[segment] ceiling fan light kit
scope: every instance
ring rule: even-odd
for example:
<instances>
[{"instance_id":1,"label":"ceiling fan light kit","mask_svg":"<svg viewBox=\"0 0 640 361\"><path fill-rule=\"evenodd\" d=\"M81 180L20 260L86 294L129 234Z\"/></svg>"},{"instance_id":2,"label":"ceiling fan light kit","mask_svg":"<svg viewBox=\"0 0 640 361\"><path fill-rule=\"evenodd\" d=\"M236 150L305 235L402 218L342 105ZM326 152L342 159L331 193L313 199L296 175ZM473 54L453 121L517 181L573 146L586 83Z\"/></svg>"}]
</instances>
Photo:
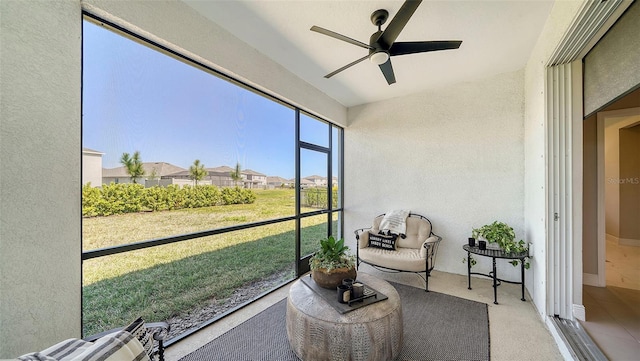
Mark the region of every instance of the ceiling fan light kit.
<instances>
[{"instance_id":1,"label":"ceiling fan light kit","mask_svg":"<svg viewBox=\"0 0 640 361\"><path fill-rule=\"evenodd\" d=\"M394 42L422 1L423 0L406 0L383 32L380 27L385 23L388 18L389 14L387 10L381 9L374 11L371 15L371 22L378 27L378 31L373 33L368 44L359 41L329 30L316 26L312 26L310 30L316 32L323 34L348 43L367 49L369 54L346 65L326 75L325 78L329 78L363 61L368 58L374 64L378 65L389 85L396 82L390 57L394 56L451 49L458 49L463 41L425 41L403 42Z\"/></svg>"},{"instance_id":2,"label":"ceiling fan light kit","mask_svg":"<svg viewBox=\"0 0 640 361\"><path fill-rule=\"evenodd\" d=\"M384 51L379 51L371 54L369 58L372 63L376 65L381 65L387 62L390 58L389 53L388 53Z\"/></svg>"}]
</instances>

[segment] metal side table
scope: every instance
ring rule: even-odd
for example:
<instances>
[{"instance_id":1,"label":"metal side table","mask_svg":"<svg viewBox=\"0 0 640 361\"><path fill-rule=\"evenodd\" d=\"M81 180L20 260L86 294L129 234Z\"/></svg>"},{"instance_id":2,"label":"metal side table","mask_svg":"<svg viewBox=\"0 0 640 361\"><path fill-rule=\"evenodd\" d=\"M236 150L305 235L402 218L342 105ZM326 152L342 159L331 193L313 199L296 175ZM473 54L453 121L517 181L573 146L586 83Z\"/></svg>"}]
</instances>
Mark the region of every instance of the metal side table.
<instances>
[{"instance_id":1,"label":"metal side table","mask_svg":"<svg viewBox=\"0 0 640 361\"><path fill-rule=\"evenodd\" d=\"M478 275L492 278L494 291L494 304L498 304L497 297L497 287L503 282L514 284L520 284L522 292L521 300L525 302L525 259L529 256L527 251L519 253L506 253L501 250L494 250L488 249L484 250L480 250L478 246L474 246L464 245L463 248L467 253L468 281L468 289L471 290L471 275ZM521 278L520 282L504 280L497 277L496 264L496 258L501 259L516 259L520 261L521 271ZM472 253L481 256L492 258L492 271L488 274L475 272L471 272L471 263L470 259Z\"/></svg>"}]
</instances>

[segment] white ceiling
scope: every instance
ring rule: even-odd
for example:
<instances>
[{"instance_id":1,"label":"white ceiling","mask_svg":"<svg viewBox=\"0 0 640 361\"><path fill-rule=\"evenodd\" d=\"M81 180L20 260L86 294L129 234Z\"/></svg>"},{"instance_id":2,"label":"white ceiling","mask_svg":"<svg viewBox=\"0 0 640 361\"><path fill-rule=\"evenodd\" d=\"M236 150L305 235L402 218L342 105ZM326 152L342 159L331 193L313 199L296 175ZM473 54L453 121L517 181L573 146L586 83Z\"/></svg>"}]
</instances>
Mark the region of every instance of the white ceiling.
<instances>
[{"instance_id":1,"label":"white ceiling","mask_svg":"<svg viewBox=\"0 0 640 361\"><path fill-rule=\"evenodd\" d=\"M268 57L347 107L387 99L516 70L524 67L553 5L552 0L519 1L423 1L396 41L457 40L464 41L459 49L391 57L397 83L388 85L378 67L368 61L364 61L328 79L323 76L366 55L367 50L309 30L313 24L366 43L377 29L370 21L370 14L377 9L388 9L390 16L383 31L404 1L331 1L327 0L297 1L218 1L182 0L196 10Z\"/></svg>"}]
</instances>

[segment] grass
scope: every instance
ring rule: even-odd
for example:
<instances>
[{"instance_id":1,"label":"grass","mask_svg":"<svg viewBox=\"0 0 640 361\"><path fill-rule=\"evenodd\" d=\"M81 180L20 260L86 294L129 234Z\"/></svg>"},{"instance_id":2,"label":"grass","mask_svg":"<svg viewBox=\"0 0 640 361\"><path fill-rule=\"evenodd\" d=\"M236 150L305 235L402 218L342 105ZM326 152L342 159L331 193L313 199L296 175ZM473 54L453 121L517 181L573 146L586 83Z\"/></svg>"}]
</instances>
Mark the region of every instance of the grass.
<instances>
[{"instance_id":1,"label":"grass","mask_svg":"<svg viewBox=\"0 0 640 361\"><path fill-rule=\"evenodd\" d=\"M149 321L162 320L188 312L214 300L222 300L239 288L281 272L288 272L293 278L295 255L295 222L289 221L264 226L88 260L83 263L83 333L87 335L124 325L139 316ZM83 249L87 250L250 222L293 215L295 202L293 190L260 190L255 205L236 205L161 212L131 214L83 219ZM326 215L302 219L303 253L309 253L317 247L317 241L326 236Z\"/></svg>"}]
</instances>

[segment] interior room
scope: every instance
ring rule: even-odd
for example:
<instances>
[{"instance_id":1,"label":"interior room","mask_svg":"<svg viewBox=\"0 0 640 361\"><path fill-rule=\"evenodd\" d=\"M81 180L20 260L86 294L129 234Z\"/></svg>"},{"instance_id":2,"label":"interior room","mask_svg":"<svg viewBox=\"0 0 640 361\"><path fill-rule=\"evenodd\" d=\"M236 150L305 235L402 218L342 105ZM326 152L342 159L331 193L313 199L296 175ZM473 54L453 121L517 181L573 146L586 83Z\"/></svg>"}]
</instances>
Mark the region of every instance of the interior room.
<instances>
[{"instance_id":1,"label":"interior room","mask_svg":"<svg viewBox=\"0 0 640 361\"><path fill-rule=\"evenodd\" d=\"M310 254L304 253L305 218L326 225L323 236L337 236L354 252L359 246L354 230L371 227L374 218L392 210L407 210L427 217L440 240L433 270L427 277L430 293L424 292L425 280L412 273L386 273L364 264L357 270L389 283L421 289L420 296L445 295L480 304L486 311L487 336L486 359L630 359L640 351L637 305L640 290L638 208L638 122L640 103L640 6L634 1L421 1L391 42L444 41L442 51L424 50L423 45L393 45L376 32L391 26L405 1L289 1L285 2L164 0L152 1L73 0L38 2L0 0L0 164L0 359L42 350L67 338L84 338L87 265L120 254L124 260L138 248L150 254L188 234L228 237L254 227L262 231L277 221L287 225L291 237L292 269L284 282L241 303L167 345L166 360L180 360L274 305L285 305L296 282L308 275ZM107 169L89 160L105 151L87 146L82 123L92 115L86 104L86 22L284 107L299 123L309 119L327 128L327 145L317 146L297 135L291 146L291 176L278 184L292 180L291 213L276 220L266 218L221 229L201 228L156 239L153 235L124 243L146 243L85 250L83 191L87 173ZM489 277L471 276L471 260L465 248L473 229L495 221L506 222L527 248L527 268L486 257L474 257L473 269L508 280L522 280L522 287L504 282L498 288ZM300 212L306 151L324 151L327 172L323 176L329 202L326 208ZM228 183L249 190L265 176L250 163L229 156L223 171L237 175ZM133 65L130 80L145 72ZM332 205L333 175L335 179L337 206ZM620 305L631 305L629 313L619 314ZM182 164L183 178L187 179L189 164ZM239 164L247 167L241 178Z\"/></svg>"},{"instance_id":2,"label":"interior room","mask_svg":"<svg viewBox=\"0 0 640 361\"><path fill-rule=\"evenodd\" d=\"M640 92L636 90L619 98L601 111L585 119L584 128L584 155L585 175L584 182L585 218L594 220L584 223L584 279L583 294L587 317L581 324L610 359L621 359L633 357L628 350L633 350L638 340L638 326L640 322L634 306L638 301L640 274L638 266L640 251L634 233L623 233L638 223L638 213L633 208L637 202L637 195L625 193L627 188L633 190L638 172L637 163L632 163L637 151L637 142L625 144L625 136L634 136L637 125L640 100ZM604 165L598 169L598 164Z\"/></svg>"}]
</instances>

